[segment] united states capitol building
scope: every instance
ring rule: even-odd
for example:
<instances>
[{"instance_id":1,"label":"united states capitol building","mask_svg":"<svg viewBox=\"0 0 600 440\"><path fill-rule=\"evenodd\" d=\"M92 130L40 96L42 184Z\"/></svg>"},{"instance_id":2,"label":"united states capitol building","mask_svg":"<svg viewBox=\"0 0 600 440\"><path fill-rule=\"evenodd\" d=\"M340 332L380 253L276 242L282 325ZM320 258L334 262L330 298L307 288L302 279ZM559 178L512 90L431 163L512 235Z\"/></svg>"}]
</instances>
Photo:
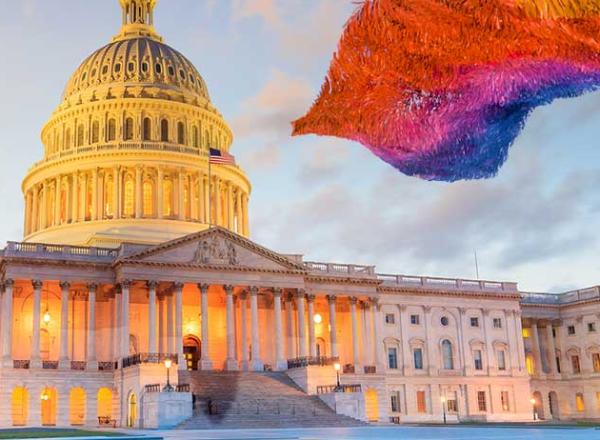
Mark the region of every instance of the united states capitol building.
<instances>
[{"instance_id":1,"label":"united states capitol building","mask_svg":"<svg viewBox=\"0 0 600 440\"><path fill-rule=\"evenodd\" d=\"M43 159L32 166L22 184L25 203L24 237L22 242L9 242L1 252L0 351L0 426L116 426L142 428L169 427L347 425L376 422L383 423L497 421L600 419L600 286L560 294L522 293L515 282L453 279L378 273L374 266L305 261L302 255L281 254L251 241L248 214L251 183L239 165L213 165L209 173L209 147L229 153L234 133L212 103L203 77L188 59L164 43L152 24L155 0L119 0L123 11L121 30L110 43L88 56L69 80L59 105L42 130Z\"/></svg>"}]
</instances>

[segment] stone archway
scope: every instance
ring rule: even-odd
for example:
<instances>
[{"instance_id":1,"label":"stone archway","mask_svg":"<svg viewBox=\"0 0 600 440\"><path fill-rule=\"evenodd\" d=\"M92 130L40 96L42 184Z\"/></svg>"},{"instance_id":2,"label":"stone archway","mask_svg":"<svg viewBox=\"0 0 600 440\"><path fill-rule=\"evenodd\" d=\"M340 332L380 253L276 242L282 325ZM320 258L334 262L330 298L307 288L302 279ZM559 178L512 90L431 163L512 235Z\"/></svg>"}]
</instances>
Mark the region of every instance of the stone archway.
<instances>
[{"instance_id":1,"label":"stone archway","mask_svg":"<svg viewBox=\"0 0 600 440\"><path fill-rule=\"evenodd\" d=\"M43 426L55 426L57 417L57 393L55 388L48 387L44 388L40 397L41 411L41 421Z\"/></svg>"},{"instance_id":2,"label":"stone archway","mask_svg":"<svg viewBox=\"0 0 600 440\"><path fill-rule=\"evenodd\" d=\"M186 369L189 371L194 371L198 369L198 363L200 359L201 355L201 342L196 336L192 335L186 335L183 341L184 355L186 363Z\"/></svg>"}]
</instances>

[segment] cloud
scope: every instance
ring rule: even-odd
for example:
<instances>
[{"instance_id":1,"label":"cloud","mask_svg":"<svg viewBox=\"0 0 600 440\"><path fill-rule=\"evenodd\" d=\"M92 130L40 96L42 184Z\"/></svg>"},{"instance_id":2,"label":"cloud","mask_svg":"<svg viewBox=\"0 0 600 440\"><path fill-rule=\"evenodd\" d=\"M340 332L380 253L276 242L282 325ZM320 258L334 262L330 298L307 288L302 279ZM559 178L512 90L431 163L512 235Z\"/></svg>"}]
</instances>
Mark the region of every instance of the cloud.
<instances>
[{"instance_id":1,"label":"cloud","mask_svg":"<svg viewBox=\"0 0 600 440\"><path fill-rule=\"evenodd\" d=\"M234 0L232 4L232 20L235 22L250 18L259 17L271 26L276 26L280 25L281 21L278 8L276 4L275 0Z\"/></svg>"},{"instance_id":2,"label":"cloud","mask_svg":"<svg viewBox=\"0 0 600 440\"><path fill-rule=\"evenodd\" d=\"M242 103L240 114L234 118L232 125L237 136L244 137L259 135L277 139L288 138L291 134L291 121L310 103L312 91L310 86L305 80L291 77L279 70L271 71L270 79L256 94L248 98Z\"/></svg>"},{"instance_id":3,"label":"cloud","mask_svg":"<svg viewBox=\"0 0 600 440\"><path fill-rule=\"evenodd\" d=\"M275 144L269 143L265 145L257 148L247 150L243 150L241 154L243 166L253 169L273 169L280 163L281 157L280 148Z\"/></svg>"}]
</instances>

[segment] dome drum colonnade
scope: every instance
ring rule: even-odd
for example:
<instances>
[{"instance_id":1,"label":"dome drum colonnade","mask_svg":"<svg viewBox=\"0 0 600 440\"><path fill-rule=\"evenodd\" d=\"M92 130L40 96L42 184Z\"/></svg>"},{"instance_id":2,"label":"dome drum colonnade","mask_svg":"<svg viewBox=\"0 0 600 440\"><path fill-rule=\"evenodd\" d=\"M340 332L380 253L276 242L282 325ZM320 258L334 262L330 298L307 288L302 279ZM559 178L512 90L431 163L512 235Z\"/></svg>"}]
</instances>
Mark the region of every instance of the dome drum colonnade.
<instances>
[{"instance_id":1,"label":"dome drum colonnade","mask_svg":"<svg viewBox=\"0 0 600 440\"><path fill-rule=\"evenodd\" d=\"M209 180L208 152L211 147L227 153L233 141L232 131L211 102L206 85L194 66L181 54L163 43L154 30L152 17L155 1L122 0L123 26L111 43L95 52L82 63L66 86L61 104L42 131L42 140L45 146L45 157L30 170L23 183L26 212L24 225L25 239L31 242L115 246L122 241L156 243L197 231L211 224L222 226L245 236L249 236L248 205L251 186L244 172L236 165L214 166Z\"/></svg>"}]
</instances>

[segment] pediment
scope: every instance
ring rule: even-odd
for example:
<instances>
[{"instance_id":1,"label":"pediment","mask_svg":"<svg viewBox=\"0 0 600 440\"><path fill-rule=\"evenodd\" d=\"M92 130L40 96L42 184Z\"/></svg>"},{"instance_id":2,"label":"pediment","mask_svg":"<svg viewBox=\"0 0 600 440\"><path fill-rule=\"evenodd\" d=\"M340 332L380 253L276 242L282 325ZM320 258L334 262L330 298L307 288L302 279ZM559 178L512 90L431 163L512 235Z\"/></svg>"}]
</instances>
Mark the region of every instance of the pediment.
<instances>
[{"instance_id":1,"label":"pediment","mask_svg":"<svg viewBox=\"0 0 600 440\"><path fill-rule=\"evenodd\" d=\"M159 245L153 246L142 251L129 256L123 261L134 262L142 262L172 265L212 266L232 268L251 268L265 270L305 270L304 266L280 254L274 252L228 230L218 227L213 228L179 238Z\"/></svg>"}]
</instances>

